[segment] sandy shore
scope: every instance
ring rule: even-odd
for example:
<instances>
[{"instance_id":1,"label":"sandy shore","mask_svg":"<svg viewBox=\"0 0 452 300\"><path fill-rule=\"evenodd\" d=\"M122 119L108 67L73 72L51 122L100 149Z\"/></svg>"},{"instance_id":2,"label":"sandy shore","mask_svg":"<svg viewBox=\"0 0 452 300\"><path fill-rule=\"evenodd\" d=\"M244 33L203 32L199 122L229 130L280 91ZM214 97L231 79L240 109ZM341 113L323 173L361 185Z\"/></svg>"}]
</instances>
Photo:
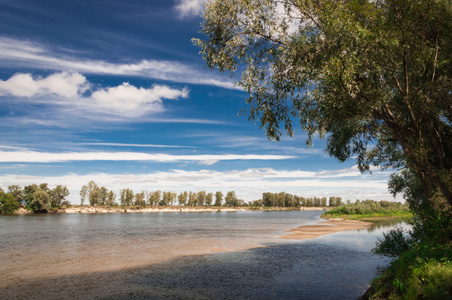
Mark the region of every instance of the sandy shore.
<instances>
[{"instance_id":1,"label":"sandy shore","mask_svg":"<svg viewBox=\"0 0 452 300\"><path fill-rule=\"evenodd\" d=\"M303 226L286 231L288 234L280 238L287 239L297 239L295 240L312 239L324 235L341 231L361 229L371 228L373 224L369 222L351 220L331 219L315 225L311 225Z\"/></svg>"}]
</instances>

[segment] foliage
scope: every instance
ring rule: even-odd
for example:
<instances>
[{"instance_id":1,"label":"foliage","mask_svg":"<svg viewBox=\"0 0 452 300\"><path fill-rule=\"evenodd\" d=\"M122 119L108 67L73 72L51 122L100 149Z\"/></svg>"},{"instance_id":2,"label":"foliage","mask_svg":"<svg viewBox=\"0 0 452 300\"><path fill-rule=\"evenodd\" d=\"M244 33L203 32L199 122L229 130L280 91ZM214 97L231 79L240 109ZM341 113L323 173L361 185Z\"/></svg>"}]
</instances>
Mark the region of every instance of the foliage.
<instances>
[{"instance_id":1,"label":"foliage","mask_svg":"<svg viewBox=\"0 0 452 300\"><path fill-rule=\"evenodd\" d=\"M214 196L213 193L208 193L206 196L206 200L205 204L206 206L210 206L212 205L213 197Z\"/></svg>"},{"instance_id":2,"label":"foliage","mask_svg":"<svg viewBox=\"0 0 452 300\"><path fill-rule=\"evenodd\" d=\"M413 234L419 239L426 238L440 242L447 242L452 237L452 211L449 204L441 194L436 194L428 198L423 192L423 185L416 175L407 168L399 173L391 176L389 183L389 190L395 195L401 193L408 204L414 215L412 223L414 229Z\"/></svg>"},{"instance_id":3,"label":"foliage","mask_svg":"<svg viewBox=\"0 0 452 300\"><path fill-rule=\"evenodd\" d=\"M154 205L158 205L160 202L161 195L161 191L160 190L156 190L158 191L150 192L148 195L148 204L152 206Z\"/></svg>"},{"instance_id":4,"label":"foliage","mask_svg":"<svg viewBox=\"0 0 452 300\"><path fill-rule=\"evenodd\" d=\"M325 211L325 215L335 216L361 214L372 214L379 213L385 215L392 215L398 212L402 212L406 213L410 211L408 205L398 202L386 201L382 200L382 201L367 200L363 201L358 200L354 203L351 203L339 206L332 209L326 212Z\"/></svg>"},{"instance_id":5,"label":"foliage","mask_svg":"<svg viewBox=\"0 0 452 300\"><path fill-rule=\"evenodd\" d=\"M238 206L238 200L235 191L228 191L225 198L225 206Z\"/></svg>"},{"instance_id":6,"label":"foliage","mask_svg":"<svg viewBox=\"0 0 452 300\"><path fill-rule=\"evenodd\" d=\"M82 206L87 199L90 206L99 205L104 205L106 204L111 205L115 205L116 194L112 191L110 191L104 187L99 187L95 182L91 180L87 185L83 185L80 191L81 202Z\"/></svg>"},{"instance_id":7,"label":"foliage","mask_svg":"<svg viewBox=\"0 0 452 300\"><path fill-rule=\"evenodd\" d=\"M13 194L9 193L4 194L3 190L0 190L0 213L5 214L11 214L18 210L20 206L19 202L14 198Z\"/></svg>"},{"instance_id":8,"label":"foliage","mask_svg":"<svg viewBox=\"0 0 452 300\"><path fill-rule=\"evenodd\" d=\"M178 197L179 205L181 206L185 206L187 203L188 197L188 193L186 190L185 192L181 192Z\"/></svg>"},{"instance_id":9,"label":"foliage","mask_svg":"<svg viewBox=\"0 0 452 300\"><path fill-rule=\"evenodd\" d=\"M52 207L59 207L61 206L63 201L65 201L65 198L69 195L69 191L67 187L66 186L58 185L53 189L50 192L51 203Z\"/></svg>"},{"instance_id":10,"label":"foliage","mask_svg":"<svg viewBox=\"0 0 452 300\"><path fill-rule=\"evenodd\" d=\"M35 184L28 185L23 188L18 185L12 185L8 186L8 192L6 195L2 189L0 189L0 207L0 211L7 213L12 213L16 210L23 204L27 208L29 208L37 212L46 212L52 207L59 207L64 204L69 206L70 202L65 199L69 195L69 191L66 186L58 185L53 189L49 188L47 183L41 183L39 186Z\"/></svg>"},{"instance_id":11,"label":"foliage","mask_svg":"<svg viewBox=\"0 0 452 300\"><path fill-rule=\"evenodd\" d=\"M120 201L121 205L125 206L129 206L133 204L134 194L132 190L127 188L126 189L122 189L120 192Z\"/></svg>"},{"instance_id":12,"label":"foliage","mask_svg":"<svg viewBox=\"0 0 452 300\"><path fill-rule=\"evenodd\" d=\"M207 195L206 191L201 191L197 193L197 205L200 206L204 206L206 201Z\"/></svg>"},{"instance_id":13,"label":"foliage","mask_svg":"<svg viewBox=\"0 0 452 300\"><path fill-rule=\"evenodd\" d=\"M450 299L452 292L452 245L449 243L441 245L430 242L422 242L402 254L398 260L392 262L391 265L382 276L373 280L370 288L363 299Z\"/></svg>"},{"instance_id":14,"label":"foliage","mask_svg":"<svg viewBox=\"0 0 452 300\"><path fill-rule=\"evenodd\" d=\"M108 192L109 192L107 188L103 187L100 187L99 189L98 196L98 205L105 205L107 202Z\"/></svg>"},{"instance_id":15,"label":"foliage","mask_svg":"<svg viewBox=\"0 0 452 300\"><path fill-rule=\"evenodd\" d=\"M188 195L188 205L191 206L195 206L197 201L197 194L196 192L192 192L190 191Z\"/></svg>"},{"instance_id":16,"label":"foliage","mask_svg":"<svg viewBox=\"0 0 452 300\"><path fill-rule=\"evenodd\" d=\"M214 206L222 206L223 197L223 193L221 191L217 191L215 195L215 201Z\"/></svg>"},{"instance_id":17,"label":"foliage","mask_svg":"<svg viewBox=\"0 0 452 300\"><path fill-rule=\"evenodd\" d=\"M10 185L12 186L8 186L8 194L10 194L19 205L21 204L25 197L23 189L18 185Z\"/></svg>"},{"instance_id":18,"label":"foliage","mask_svg":"<svg viewBox=\"0 0 452 300\"><path fill-rule=\"evenodd\" d=\"M48 212L51 208L51 201L49 195L46 191L39 189L33 195L33 199L31 203L30 202L30 206L34 212Z\"/></svg>"},{"instance_id":19,"label":"foliage","mask_svg":"<svg viewBox=\"0 0 452 300\"><path fill-rule=\"evenodd\" d=\"M146 205L145 196L145 192L140 192L142 193L136 193L135 196L135 205L145 207Z\"/></svg>"},{"instance_id":20,"label":"foliage","mask_svg":"<svg viewBox=\"0 0 452 300\"><path fill-rule=\"evenodd\" d=\"M252 204L255 206L276 207L327 207L327 202L331 206L336 206L342 204L342 197L330 197L329 202L328 202L326 197L322 197L304 198L304 197L284 192L277 193L265 192L262 196L261 200L254 201Z\"/></svg>"},{"instance_id":21,"label":"foliage","mask_svg":"<svg viewBox=\"0 0 452 300\"><path fill-rule=\"evenodd\" d=\"M26 205L30 205L33 199L33 195L39 188L36 184L32 184L24 187L24 197L25 195L24 201Z\"/></svg>"},{"instance_id":22,"label":"foliage","mask_svg":"<svg viewBox=\"0 0 452 300\"><path fill-rule=\"evenodd\" d=\"M175 204L177 196L177 194L173 192L168 191L164 191L166 192L163 192L163 196L159 204L161 206L167 206Z\"/></svg>"},{"instance_id":23,"label":"foliage","mask_svg":"<svg viewBox=\"0 0 452 300\"><path fill-rule=\"evenodd\" d=\"M391 257L395 258L400 256L403 252L408 250L415 245L417 241L413 237L413 235L399 227L383 233L383 238L377 238L377 242L375 248L371 249L373 253L383 256Z\"/></svg>"},{"instance_id":24,"label":"foliage","mask_svg":"<svg viewBox=\"0 0 452 300\"><path fill-rule=\"evenodd\" d=\"M452 105L452 61L449 56L452 51L452 6L450 0L392 0L386 1L352 0L343 1L331 0L320 1L314 0L297 1L287 0L214 0L206 5L202 29L205 39L193 39L209 67L231 72L242 71L242 76L238 84L249 94L247 112L250 120L258 120L269 138L278 140L284 131L292 137L294 130L293 122L296 118L308 135L307 143L311 144L313 136L327 137L327 152L341 161L355 157L360 171L370 171L371 164L386 167L409 167L422 183L424 193L429 199L437 192L452 206Z\"/></svg>"},{"instance_id":25,"label":"foliage","mask_svg":"<svg viewBox=\"0 0 452 300\"><path fill-rule=\"evenodd\" d=\"M117 206L116 199L116 193L114 193L111 189L107 194L107 202L106 204L110 206Z\"/></svg>"}]
</instances>

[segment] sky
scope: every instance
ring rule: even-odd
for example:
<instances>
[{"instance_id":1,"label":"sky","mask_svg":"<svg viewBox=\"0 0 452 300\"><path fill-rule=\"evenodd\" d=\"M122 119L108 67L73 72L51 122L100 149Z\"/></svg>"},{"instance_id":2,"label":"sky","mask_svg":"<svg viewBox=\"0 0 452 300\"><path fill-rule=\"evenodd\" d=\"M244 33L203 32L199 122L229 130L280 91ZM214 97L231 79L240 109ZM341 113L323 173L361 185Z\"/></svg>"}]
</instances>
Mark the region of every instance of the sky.
<instances>
[{"instance_id":1,"label":"sky","mask_svg":"<svg viewBox=\"0 0 452 300\"><path fill-rule=\"evenodd\" d=\"M342 163L325 155L325 140L315 138L313 147L305 147L306 134L296 127L294 138L285 137L279 142L269 141L259 125L238 114L245 106L247 94L237 87L230 75L207 69L197 47L191 41L192 37L203 38L200 33L204 0L63 0L0 0L0 187L6 190L9 185L17 184L21 186L46 182L52 188L59 184L67 186L71 193L67 198L74 204L80 203L79 190L91 180L117 193L125 187L135 192L160 190L177 192L188 191L226 192L236 191L238 198L247 201L260 199L263 192L286 192L306 197L340 196L344 199L394 200L387 190L387 183L391 170L360 174L353 159Z\"/></svg>"}]
</instances>

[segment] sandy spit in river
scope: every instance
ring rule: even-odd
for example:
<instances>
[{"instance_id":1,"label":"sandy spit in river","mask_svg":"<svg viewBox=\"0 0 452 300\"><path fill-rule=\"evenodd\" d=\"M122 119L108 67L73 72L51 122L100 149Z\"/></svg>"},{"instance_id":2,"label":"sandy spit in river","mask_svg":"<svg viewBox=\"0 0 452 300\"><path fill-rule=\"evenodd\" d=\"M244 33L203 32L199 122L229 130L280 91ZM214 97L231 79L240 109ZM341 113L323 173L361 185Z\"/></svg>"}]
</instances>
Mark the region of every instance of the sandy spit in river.
<instances>
[{"instance_id":1,"label":"sandy spit in river","mask_svg":"<svg viewBox=\"0 0 452 300\"><path fill-rule=\"evenodd\" d=\"M287 235L280 237L286 239L297 239L295 240L312 239L324 235L337 232L351 230L372 228L373 223L353 220L331 219L324 222L314 225L308 225L299 227L286 231Z\"/></svg>"}]
</instances>

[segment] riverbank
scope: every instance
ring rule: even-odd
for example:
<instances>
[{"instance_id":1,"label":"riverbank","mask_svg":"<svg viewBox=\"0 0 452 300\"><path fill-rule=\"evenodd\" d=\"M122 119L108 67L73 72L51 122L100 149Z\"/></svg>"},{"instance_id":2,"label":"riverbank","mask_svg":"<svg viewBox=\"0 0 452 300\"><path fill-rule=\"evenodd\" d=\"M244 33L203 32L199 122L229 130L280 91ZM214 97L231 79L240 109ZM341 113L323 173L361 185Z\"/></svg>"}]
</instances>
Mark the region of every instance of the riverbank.
<instances>
[{"instance_id":1,"label":"riverbank","mask_svg":"<svg viewBox=\"0 0 452 300\"><path fill-rule=\"evenodd\" d=\"M108 206L75 206L66 207L51 211L49 213L63 214L66 213L150 213L173 212L227 212L250 211L292 211L296 210L303 211L319 211L328 210L328 207L303 207L299 208L287 207L289 208L281 207L218 207L214 206L202 207L157 206L150 207L128 206L125 207L121 206L114 207ZM22 208L14 213L19 215L28 214L33 214L33 212Z\"/></svg>"}]
</instances>

